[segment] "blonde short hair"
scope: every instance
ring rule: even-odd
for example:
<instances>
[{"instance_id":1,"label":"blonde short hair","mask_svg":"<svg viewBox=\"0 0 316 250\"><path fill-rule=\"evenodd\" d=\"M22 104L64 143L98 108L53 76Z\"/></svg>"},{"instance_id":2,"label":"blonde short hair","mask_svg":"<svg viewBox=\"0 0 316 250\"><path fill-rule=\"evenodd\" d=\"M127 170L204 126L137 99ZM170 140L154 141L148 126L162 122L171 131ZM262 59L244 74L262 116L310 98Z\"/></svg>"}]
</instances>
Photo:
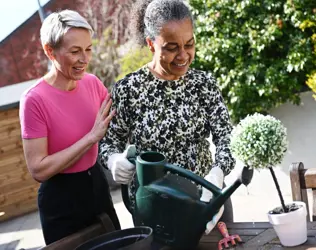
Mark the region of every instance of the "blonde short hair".
<instances>
[{"instance_id":1,"label":"blonde short hair","mask_svg":"<svg viewBox=\"0 0 316 250\"><path fill-rule=\"evenodd\" d=\"M68 30L73 27L87 29L90 33L92 37L93 33L93 29L92 28L85 18L81 16L78 12L71 10L63 10L63 11L51 13L44 21L41 28L40 33L40 38L43 45L47 44L53 48L57 48L60 46L63 37Z\"/></svg>"}]
</instances>

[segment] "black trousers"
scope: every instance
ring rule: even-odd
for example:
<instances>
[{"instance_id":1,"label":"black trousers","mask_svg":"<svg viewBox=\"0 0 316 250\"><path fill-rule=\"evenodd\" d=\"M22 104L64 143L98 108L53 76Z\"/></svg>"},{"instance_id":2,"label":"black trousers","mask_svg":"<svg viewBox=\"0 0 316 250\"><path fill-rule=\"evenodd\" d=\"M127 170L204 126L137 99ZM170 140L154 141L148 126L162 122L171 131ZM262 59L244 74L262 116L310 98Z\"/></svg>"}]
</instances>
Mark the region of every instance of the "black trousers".
<instances>
[{"instance_id":1,"label":"black trousers","mask_svg":"<svg viewBox=\"0 0 316 250\"><path fill-rule=\"evenodd\" d=\"M93 167L86 171L70 174L58 174L41 184L38 194L38 205L41 224L46 245L50 244L89 226L98 220L97 216L102 213L107 213L111 219L116 230L121 229L119 221L114 207L106 178L104 173L97 162Z\"/></svg>"}]
</instances>

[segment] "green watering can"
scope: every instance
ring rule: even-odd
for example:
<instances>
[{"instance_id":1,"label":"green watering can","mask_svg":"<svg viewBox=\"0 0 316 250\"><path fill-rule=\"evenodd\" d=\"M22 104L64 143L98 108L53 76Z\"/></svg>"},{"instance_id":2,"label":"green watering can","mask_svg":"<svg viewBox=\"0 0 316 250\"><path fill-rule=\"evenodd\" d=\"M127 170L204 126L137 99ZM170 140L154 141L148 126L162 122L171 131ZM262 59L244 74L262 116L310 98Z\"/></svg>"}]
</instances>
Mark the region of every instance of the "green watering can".
<instances>
[{"instance_id":1,"label":"green watering can","mask_svg":"<svg viewBox=\"0 0 316 250\"><path fill-rule=\"evenodd\" d=\"M130 202L128 186L122 184L122 197L125 205L128 210L132 214L135 226L147 226L152 228L154 232L154 240L162 244L178 249L194 249L198 244L205 231L207 222L210 221L220 208L231 195L241 184L248 185L253 177L253 169L244 167L238 179L229 187L222 190L199 176L183 168L174 165L168 164L164 155L157 152L144 152L135 159L129 158L130 162L136 165L136 169L138 184L136 195L135 205L132 209ZM213 192L213 197L210 202L204 202L200 201L200 192L197 184L202 186Z\"/></svg>"}]
</instances>

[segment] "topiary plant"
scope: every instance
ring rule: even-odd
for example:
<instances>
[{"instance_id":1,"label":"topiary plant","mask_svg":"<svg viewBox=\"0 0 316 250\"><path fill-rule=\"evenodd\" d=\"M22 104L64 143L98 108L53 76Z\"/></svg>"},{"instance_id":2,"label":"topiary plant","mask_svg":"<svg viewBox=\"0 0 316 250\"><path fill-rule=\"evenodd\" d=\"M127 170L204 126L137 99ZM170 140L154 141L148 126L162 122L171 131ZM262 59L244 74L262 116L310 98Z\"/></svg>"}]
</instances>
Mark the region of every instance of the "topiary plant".
<instances>
[{"instance_id":1,"label":"topiary plant","mask_svg":"<svg viewBox=\"0 0 316 250\"><path fill-rule=\"evenodd\" d=\"M288 212L289 208L285 206L284 200L275 174L273 169L276 165L281 163L288 148L287 135L286 129L279 120L269 115L264 115L256 113L254 115L249 115L245 118L233 129L232 133L231 144L230 144L233 155L251 168L260 169L265 168L269 169L277 189L283 210L283 212Z\"/></svg>"}]
</instances>

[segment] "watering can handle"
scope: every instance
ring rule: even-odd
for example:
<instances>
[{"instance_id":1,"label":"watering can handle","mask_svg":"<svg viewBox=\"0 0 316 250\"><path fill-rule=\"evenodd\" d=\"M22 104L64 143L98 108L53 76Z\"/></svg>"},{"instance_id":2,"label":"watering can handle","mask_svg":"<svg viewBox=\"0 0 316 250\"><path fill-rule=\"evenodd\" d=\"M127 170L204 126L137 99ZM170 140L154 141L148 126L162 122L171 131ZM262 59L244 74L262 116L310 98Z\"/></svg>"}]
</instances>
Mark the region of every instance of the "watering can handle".
<instances>
[{"instance_id":1,"label":"watering can handle","mask_svg":"<svg viewBox=\"0 0 316 250\"><path fill-rule=\"evenodd\" d=\"M131 208L130 202L129 191L129 186L124 184L122 184L121 187L121 193L124 204L128 211L132 214L133 214L133 212ZM128 158L128 159L132 164L136 165L136 158Z\"/></svg>"},{"instance_id":2,"label":"watering can handle","mask_svg":"<svg viewBox=\"0 0 316 250\"><path fill-rule=\"evenodd\" d=\"M121 192L123 201L125 206L130 213L133 214L132 211L130 203L129 190L129 189L128 185L121 184ZM136 165L136 158L135 153L136 155L136 149L135 145L129 145L126 150L126 158L134 165Z\"/></svg>"},{"instance_id":3,"label":"watering can handle","mask_svg":"<svg viewBox=\"0 0 316 250\"><path fill-rule=\"evenodd\" d=\"M165 166L165 170L179 175L195 182L195 183L200 185L211 191L215 197L221 194L223 194L222 193L221 189L220 189L211 183L207 181L203 178L195 174L190 171L180 167L170 164L167 163Z\"/></svg>"}]
</instances>

